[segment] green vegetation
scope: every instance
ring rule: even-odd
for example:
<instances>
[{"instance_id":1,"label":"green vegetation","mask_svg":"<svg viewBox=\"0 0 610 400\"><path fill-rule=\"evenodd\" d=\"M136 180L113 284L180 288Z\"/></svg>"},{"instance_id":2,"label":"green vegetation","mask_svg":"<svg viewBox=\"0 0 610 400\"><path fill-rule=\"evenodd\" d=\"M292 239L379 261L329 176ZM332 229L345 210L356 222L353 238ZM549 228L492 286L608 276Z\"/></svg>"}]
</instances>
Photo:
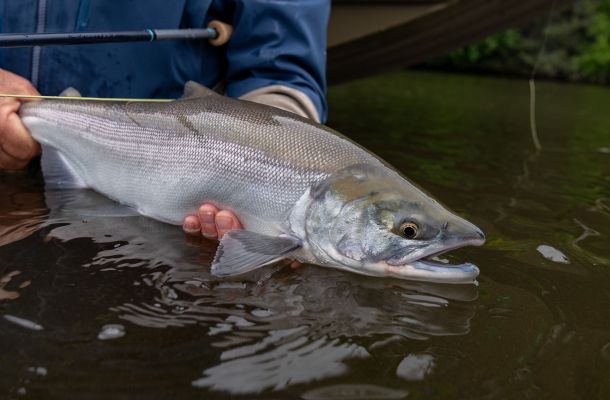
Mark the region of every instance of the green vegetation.
<instances>
[{"instance_id":1,"label":"green vegetation","mask_svg":"<svg viewBox=\"0 0 610 400\"><path fill-rule=\"evenodd\" d=\"M430 62L428 66L446 69L481 72L490 72L528 76L532 73L541 50L545 48L536 67L536 76L568 80L602 83L610 83L610 0L580 0L569 7L556 10L549 19L548 15L541 17L523 28L511 29L487 38L480 43L462 48L450 54Z\"/></svg>"}]
</instances>

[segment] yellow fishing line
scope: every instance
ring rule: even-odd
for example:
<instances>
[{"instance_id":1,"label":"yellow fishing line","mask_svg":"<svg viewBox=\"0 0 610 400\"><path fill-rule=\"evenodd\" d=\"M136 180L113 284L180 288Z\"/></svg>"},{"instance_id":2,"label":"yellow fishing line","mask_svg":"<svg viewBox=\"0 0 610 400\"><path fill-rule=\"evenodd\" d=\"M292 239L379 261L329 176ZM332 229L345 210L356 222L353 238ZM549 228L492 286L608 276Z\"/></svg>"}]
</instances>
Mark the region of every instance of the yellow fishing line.
<instances>
[{"instance_id":1,"label":"yellow fishing line","mask_svg":"<svg viewBox=\"0 0 610 400\"><path fill-rule=\"evenodd\" d=\"M52 96L32 95L28 95L8 94L0 93L0 97L18 98L25 99L44 99L67 100L97 101L104 101L127 102L148 102L155 103L170 102L175 100L173 99L149 99L127 98L103 98L89 97L67 96Z\"/></svg>"}]
</instances>

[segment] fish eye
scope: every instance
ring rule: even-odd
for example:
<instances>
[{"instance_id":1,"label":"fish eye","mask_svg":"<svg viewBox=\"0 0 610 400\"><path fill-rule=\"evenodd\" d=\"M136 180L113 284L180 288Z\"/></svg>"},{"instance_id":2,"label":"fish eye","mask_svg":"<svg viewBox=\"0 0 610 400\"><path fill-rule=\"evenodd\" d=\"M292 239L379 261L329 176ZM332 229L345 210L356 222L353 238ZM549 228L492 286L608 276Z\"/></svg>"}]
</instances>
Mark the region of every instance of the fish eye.
<instances>
[{"instance_id":1,"label":"fish eye","mask_svg":"<svg viewBox=\"0 0 610 400\"><path fill-rule=\"evenodd\" d=\"M412 222L405 222L401 225L400 229L400 233L401 232L403 236L409 239L413 239L417 237L419 230L419 229L418 225Z\"/></svg>"}]
</instances>

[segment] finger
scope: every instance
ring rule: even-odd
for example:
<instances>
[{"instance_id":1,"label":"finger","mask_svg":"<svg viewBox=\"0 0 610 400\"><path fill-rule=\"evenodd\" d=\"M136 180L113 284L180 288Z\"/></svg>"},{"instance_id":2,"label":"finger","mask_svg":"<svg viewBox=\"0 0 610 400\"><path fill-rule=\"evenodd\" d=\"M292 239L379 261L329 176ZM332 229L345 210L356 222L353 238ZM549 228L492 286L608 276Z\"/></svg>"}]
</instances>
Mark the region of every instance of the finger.
<instances>
[{"instance_id":1,"label":"finger","mask_svg":"<svg viewBox=\"0 0 610 400\"><path fill-rule=\"evenodd\" d=\"M0 149L0 169L11 170L16 170L24 168L29 162L25 160L20 160L13 157L6 153Z\"/></svg>"},{"instance_id":2,"label":"finger","mask_svg":"<svg viewBox=\"0 0 610 400\"><path fill-rule=\"evenodd\" d=\"M243 229L241 224L236 217L231 211L223 210L218 212L216 216L216 224L219 240L228 232L235 229Z\"/></svg>"},{"instance_id":3,"label":"finger","mask_svg":"<svg viewBox=\"0 0 610 400\"><path fill-rule=\"evenodd\" d=\"M216 214L218 213L218 209L214 206L210 204L204 204L198 209L198 214L201 230L201 234L205 237L210 239L214 239L218 237L217 227L215 222Z\"/></svg>"},{"instance_id":4,"label":"finger","mask_svg":"<svg viewBox=\"0 0 610 400\"><path fill-rule=\"evenodd\" d=\"M14 98L0 98L0 111L2 115L2 120L4 121L10 114L15 113L17 112L20 106L20 104L18 100Z\"/></svg>"},{"instance_id":5,"label":"finger","mask_svg":"<svg viewBox=\"0 0 610 400\"><path fill-rule=\"evenodd\" d=\"M190 215L186 217L185 218L183 224L183 230L186 234L191 235L199 235L201 232L201 227L198 216Z\"/></svg>"},{"instance_id":6,"label":"finger","mask_svg":"<svg viewBox=\"0 0 610 400\"><path fill-rule=\"evenodd\" d=\"M17 86L12 90L10 94L30 95L33 96L40 96L40 92L38 92L28 81L24 81L26 82ZM21 102L38 101L41 99L39 99L17 98Z\"/></svg>"},{"instance_id":7,"label":"finger","mask_svg":"<svg viewBox=\"0 0 610 400\"><path fill-rule=\"evenodd\" d=\"M40 153L40 146L32 137L30 133L16 113L20 106L19 102L13 99L3 99L0 103L0 146L3 151L14 158L27 161L34 157Z\"/></svg>"},{"instance_id":8,"label":"finger","mask_svg":"<svg viewBox=\"0 0 610 400\"><path fill-rule=\"evenodd\" d=\"M15 94L36 95L40 94L28 80L18 75L8 71L0 69L0 92L5 93Z\"/></svg>"},{"instance_id":9,"label":"finger","mask_svg":"<svg viewBox=\"0 0 610 400\"><path fill-rule=\"evenodd\" d=\"M1 142L1 146L4 151L13 157L22 160L28 161L39 154L41 151L40 144L34 140L30 132L23 124L18 116L14 113L7 116L6 125L4 125L4 133Z\"/></svg>"}]
</instances>

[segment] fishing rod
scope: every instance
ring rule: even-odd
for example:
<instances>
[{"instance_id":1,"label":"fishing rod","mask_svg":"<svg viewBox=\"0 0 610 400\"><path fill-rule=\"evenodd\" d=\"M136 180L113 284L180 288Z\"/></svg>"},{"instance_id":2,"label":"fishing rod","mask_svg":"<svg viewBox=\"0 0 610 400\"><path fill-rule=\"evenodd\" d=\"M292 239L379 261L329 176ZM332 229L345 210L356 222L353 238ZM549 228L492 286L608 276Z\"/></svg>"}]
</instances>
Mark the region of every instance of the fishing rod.
<instances>
[{"instance_id":1,"label":"fishing rod","mask_svg":"<svg viewBox=\"0 0 610 400\"><path fill-rule=\"evenodd\" d=\"M24 33L0 34L0 48L30 47L37 46L60 45L74 45L131 42L150 42L168 40L208 40L211 45L220 46L228 42L233 32L232 26L217 20L212 20L206 28L196 29L147 29L139 31L93 32L44 33Z\"/></svg>"},{"instance_id":2,"label":"fishing rod","mask_svg":"<svg viewBox=\"0 0 610 400\"><path fill-rule=\"evenodd\" d=\"M212 46L221 46L228 42L233 32L233 26L217 20L212 20L205 29L148 29L141 31L95 32L47 33L32 33L0 34L0 48L10 48L55 45L74 45L131 42L150 42L164 40L208 40ZM52 99L86 101L155 102L166 102L173 101L173 99L146 99L124 98L103 98L89 97L25 95L5 93L0 93L0 98L37 99Z\"/></svg>"}]
</instances>

